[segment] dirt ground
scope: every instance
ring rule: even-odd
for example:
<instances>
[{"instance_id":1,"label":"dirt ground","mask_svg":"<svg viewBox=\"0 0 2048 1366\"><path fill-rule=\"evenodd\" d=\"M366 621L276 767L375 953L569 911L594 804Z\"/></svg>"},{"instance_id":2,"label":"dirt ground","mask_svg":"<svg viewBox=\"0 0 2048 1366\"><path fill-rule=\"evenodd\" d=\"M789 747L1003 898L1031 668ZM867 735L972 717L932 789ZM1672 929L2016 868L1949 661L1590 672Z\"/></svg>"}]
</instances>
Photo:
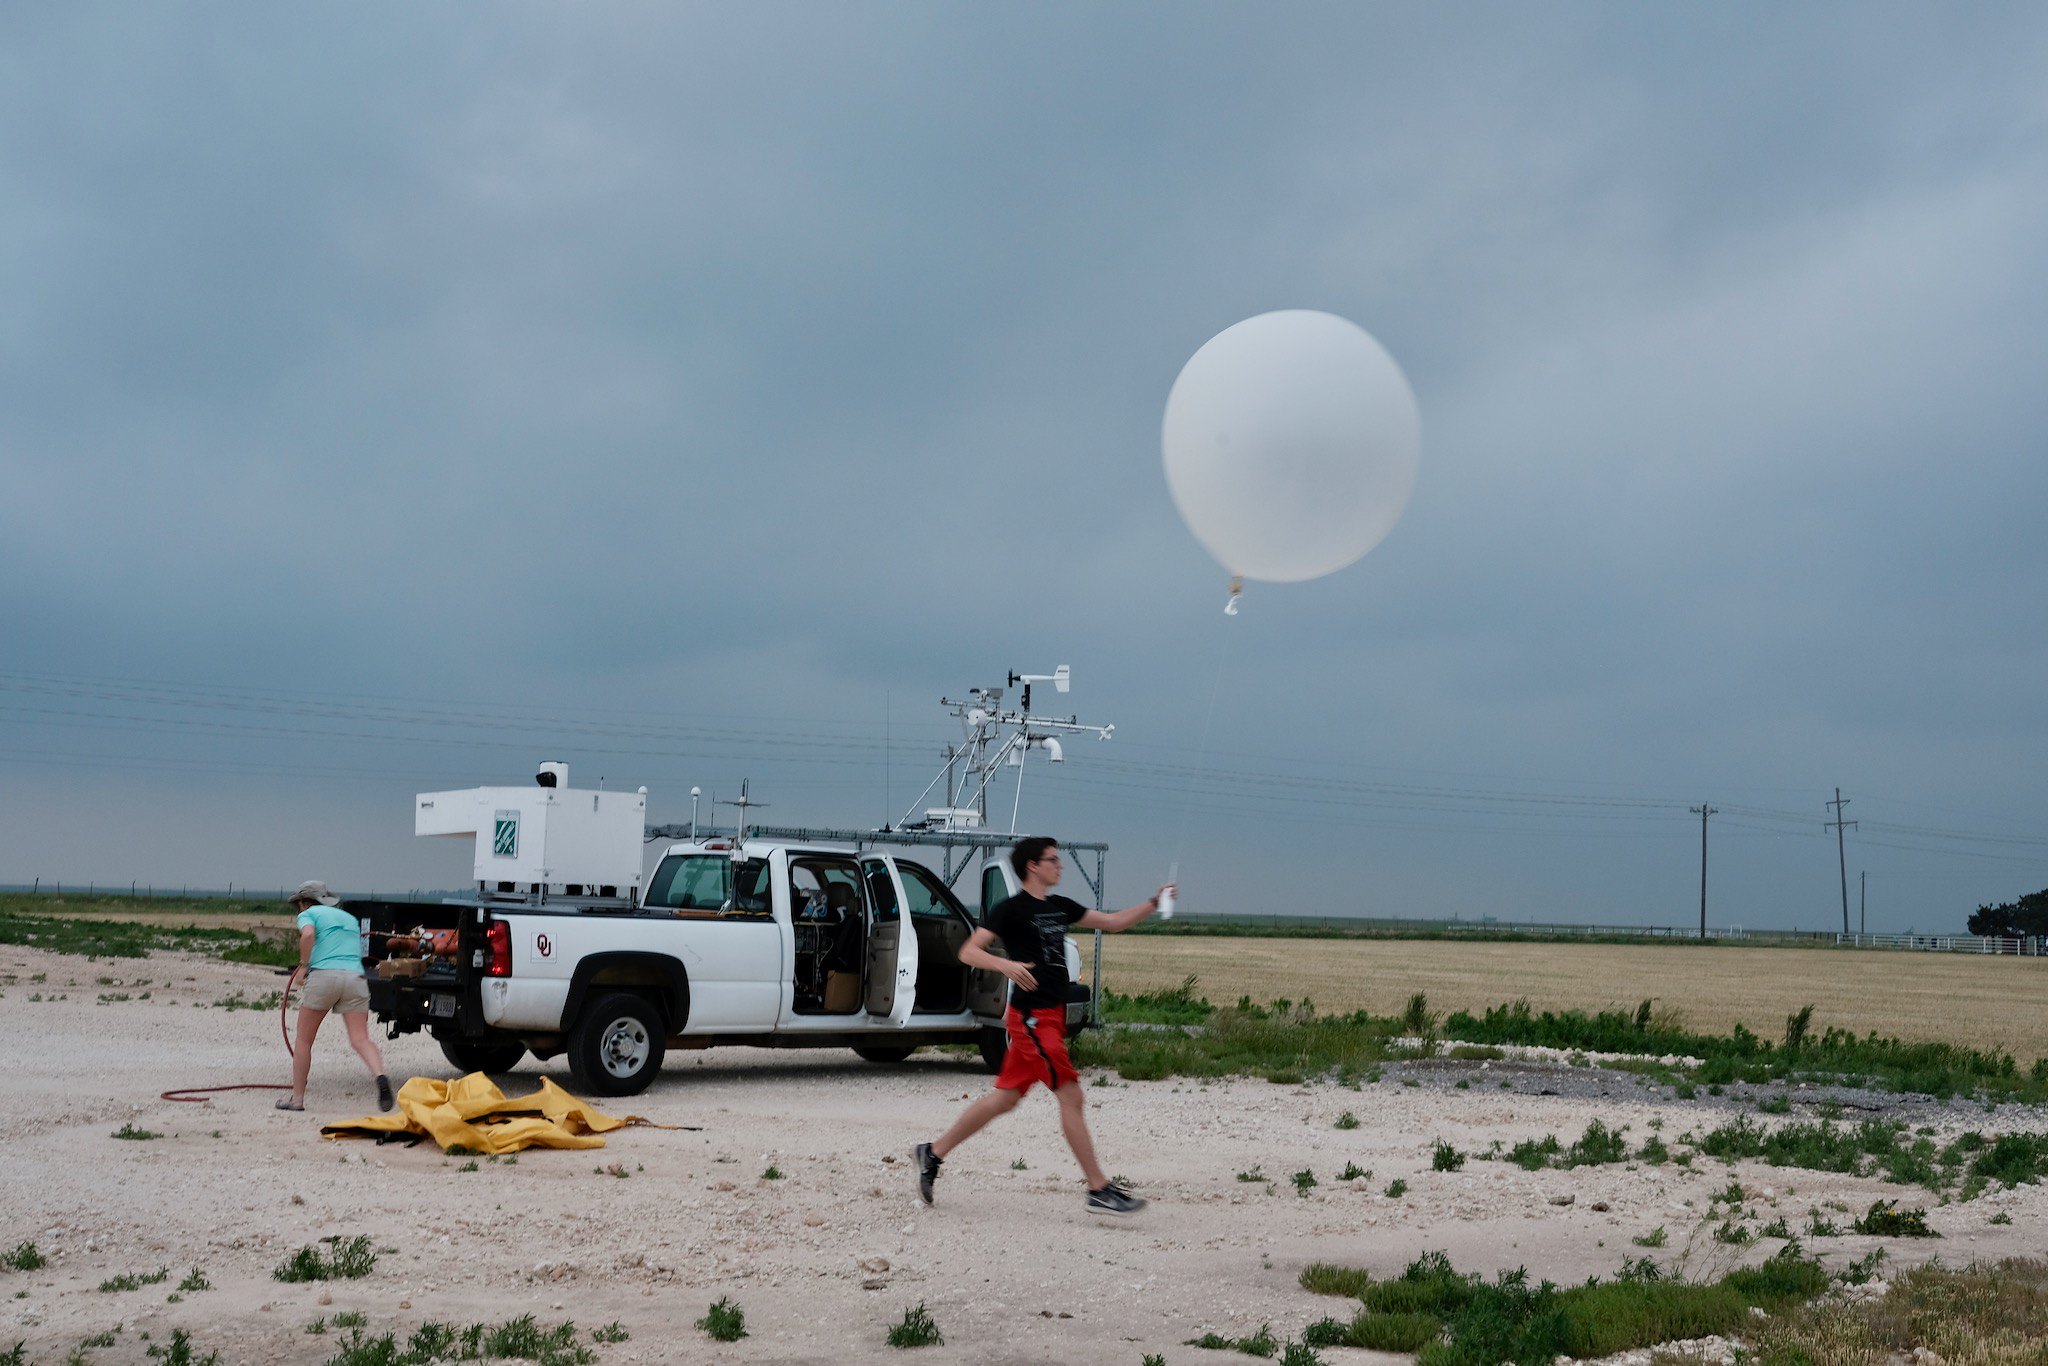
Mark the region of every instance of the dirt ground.
<instances>
[{"instance_id":1,"label":"dirt ground","mask_svg":"<svg viewBox=\"0 0 2048 1366\"><path fill-rule=\"evenodd\" d=\"M62 1362L87 1336L122 1329L84 1360L138 1364L178 1326L224 1362L324 1362L338 1335L307 1336L312 1320L356 1309L374 1332L408 1332L424 1320L572 1319L584 1330L618 1320L631 1340L597 1348L599 1361L874 1362L901 1360L883 1337L908 1307L924 1302L946 1338L917 1362L1117 1362L1232 1362L1182 1344L1206 1330L1245 1335L1268 1321L1282 1338L1346 1305L1299 1289L1299 1270L1318 1259L1393 1273L1424 1250L1445 1249L1460 1268L1488 1272L1520 1265L1560 1282L1614 1272L1651 1228L1669 1230L1658 1259L1702 1275L1777 1247L1724 1248L1700 1231L1708 1196L1735 1175L1795 1225L1824 1200L1861 1210L1880 1194L1926 1199L1873 1181L1765 1168L1611 1166L1535 1173L1477 1159L1455 1173L1429 1169L1434 1138L1472 1151L1555 1132L1569 1142L1593 1119L1629 1126L1632 1141L1729 1117L1650 1098L1633 1076L1576 1071L1579 1095L1536 1094L1565 1074L1497 1064L1425 1065L1357 1090L1248 1081L1090 1086L1091 1116L1106 1166L1155 1203L1134 1221L1091 1219L1049 1101L1039 1096L954 1155L932 1209L917 1202L907 1152L988 1083L977 1062L942 1053L883 1068L842 1053L733 1050L675 1056L650 1092L607 1107L702 1132L622 1131L600 1152L533 1151L471 1171L435 1150L322 1140L318 1123L370 1112L371 1087L334 1025L320 1039L306 1114L273 1111L274 1092L231 1092L206 1105L160 1101L164 1088L282 1080L286 1065L275 1013L212 1008L234 991L255 998L278 985L269 972L178 953L112 963L0 948L0 1012L18 1064L0 1099L0 1251L33 1241L48 1266L0 1273L0 1349L24 1339L29 1362ZM1931 1211L1942 1242L1887 1244L1897 1260L2039 1254L2048 1190L2025 1188ZM363 1233L385 1251L359 1281L284 1285L270 1273L301 1245ZM391 1076L452 1075L432 1042L414 1036L385 1045ZM721 1295L744 1309L750 1337L726 1347L691 1327ZM1957 1110L1948 1129L2039 1123L2011 1106L1990 1114ZM1879 1241L1851 1235L1814 1244L1836 1266ZM108 1277L164 1269L167 1281L124 1292L98 1289ZM163 1133L153 1142L111 1138L125 1122ZM175 1287L196 1267L213 1287L177 1296ZM502 1081L516 1093L541 1070L530 1061ZM1399 1359L1325 1348L1331 1363ZM1321 1182L1300 1198L1288 1177L1306 1169ZM1371 1170L1370 1179L1337 1180L1347 1162ZM1395 1177L1410 1183L1404 1199L1383 1194Z\"/></svg>"},{"instance_id":2,"label":"dirt ground","mask_svg":"<svg viewBox=\"0 0 2048 1366\"><path fill-rule=\"evenodd\" d=\"M1425 992L1435 1010L1474 1012L1526 997L1537 1009L1634 1009L1644 998L1682 1010L1688 1028L1724 1035L1739 1021L1769 1040L1782 1037L1785 1017L1809 1003L1816 1005L1814 1032L1830 1028L2009 1050L2025 1065L2048 1052L2048 959L1896 951L1639 945L1330 940L1129 935L1105 942L1105 982L1119 991L1152 990L1176 985L1191 973L1199 978L1198 992L1214 1002L1310 997L1320 1009L1397 1014L1413 992Z\"/></svg>"}]
</instances>

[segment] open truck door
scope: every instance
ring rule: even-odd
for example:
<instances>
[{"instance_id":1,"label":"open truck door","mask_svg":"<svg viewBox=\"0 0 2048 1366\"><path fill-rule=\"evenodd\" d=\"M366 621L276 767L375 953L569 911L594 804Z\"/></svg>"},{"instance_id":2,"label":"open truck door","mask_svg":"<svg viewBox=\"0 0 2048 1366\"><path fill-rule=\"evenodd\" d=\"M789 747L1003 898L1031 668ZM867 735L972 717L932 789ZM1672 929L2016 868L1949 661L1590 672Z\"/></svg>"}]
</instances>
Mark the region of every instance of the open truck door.
<instances>
[{"instance_id":1,"label":"open truck door","mask_svg":"<svg viewBox=\"0 0 2048 1366\"><path fill-rule=\"evenodd\" d=\"M867 885L870 918L865 1006L870 1017L900 1027L908 1023L914 1005L918 963L917 936L905 927L902 911L905 900L892 860L872 855L861 859L862 874Z\"/></svg>"}]
</instances>

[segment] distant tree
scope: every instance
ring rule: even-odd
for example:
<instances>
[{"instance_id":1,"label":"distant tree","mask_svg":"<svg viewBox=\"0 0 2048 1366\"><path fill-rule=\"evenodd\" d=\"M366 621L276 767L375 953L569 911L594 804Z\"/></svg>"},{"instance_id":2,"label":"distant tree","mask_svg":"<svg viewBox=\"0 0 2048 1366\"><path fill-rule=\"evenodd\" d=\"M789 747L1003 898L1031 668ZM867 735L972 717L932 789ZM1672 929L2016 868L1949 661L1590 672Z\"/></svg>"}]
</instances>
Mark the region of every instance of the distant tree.
<instances>
[{"instance_id":1,"label":"distant tree","mask_svg":"<svg viewBox=\"0 0 2048 1366\"><path fill-rule=\"evenodd\" d=\"M1975 935L2012 937L2048 935L2048 889L2020 897L2017 901L1993 905L1981 905L1968 921L1968 931Z\"/></svg>"}]
</instances>

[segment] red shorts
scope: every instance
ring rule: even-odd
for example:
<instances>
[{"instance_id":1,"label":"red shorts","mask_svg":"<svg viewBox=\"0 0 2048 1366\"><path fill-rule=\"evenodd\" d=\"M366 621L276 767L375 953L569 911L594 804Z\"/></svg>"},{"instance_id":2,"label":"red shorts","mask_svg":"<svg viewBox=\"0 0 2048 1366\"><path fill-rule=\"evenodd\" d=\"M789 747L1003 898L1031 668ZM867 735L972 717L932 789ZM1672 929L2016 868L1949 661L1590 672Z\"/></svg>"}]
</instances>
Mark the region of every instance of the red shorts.
<instances>
[{"instance_id":1,"label":"red shorts","mask_svg":"<svg viewBox=\"0 0 2048 1366\"><path fill-rule=\"evenodd\" d=\"M1034 1084L1045 1084L1051 1091L1078 1079L1078 1073L1068 1055L1065 1034L1065 1009L1061 1005L1034 1009L1027 1016L1013 1005L1004 1014L1008 1043L1004 1061L994 1084L996 1088L1025 1092Z\"/></svg>"}]
</instances>

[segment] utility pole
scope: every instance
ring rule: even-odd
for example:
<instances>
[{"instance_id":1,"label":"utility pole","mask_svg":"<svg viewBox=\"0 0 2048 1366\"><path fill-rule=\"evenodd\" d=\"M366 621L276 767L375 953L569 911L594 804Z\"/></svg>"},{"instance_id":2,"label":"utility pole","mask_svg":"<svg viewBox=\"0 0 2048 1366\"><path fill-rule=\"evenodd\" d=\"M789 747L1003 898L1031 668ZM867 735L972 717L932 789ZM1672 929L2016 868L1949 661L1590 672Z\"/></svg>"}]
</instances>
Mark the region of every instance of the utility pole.
<instances>
[{"instance_id":1,"label":"utility pole","mask_svg":"<svg viewBox=\"0 0 2048 1366\"><path fill-rule=\"evenodd\" d=\"M1700 919L1700 937L1703 941L1706 937L1707 836L1707 821L1709 816L1718 812L1704 801L1699 807L1688 808L1691 813L1700 815L1702 820Z\"/></svg>"},{"instance_id":2,"label":"utility pole","mask_svg":"<svg viewBox=\"0 0 2048 1366\"><path fill-rule=\"evenodd\" d=\"M1859 870L1859 937L1867 932L1867 870Z\"/></svg>"},{"instance_id":3,"label":"utility pole","mask_svg":"<svg viewBox=\"0 0 2048 1366\"><path fill-rule=\"evenodd\" d=\"M1858 822L1842 822L1842 809L1849 803L1840 796L1840 790L1837 786L1835 799L1823 805L1834 807L1835 819L1823 826L1837 830L1838 840L1838 862L1840 866L1841 878L1843 928L1844 935L1849 934L1849 919L1846 886L1846 870L1844 829L1856 827Z\"/></svg>"}]
</instances>

